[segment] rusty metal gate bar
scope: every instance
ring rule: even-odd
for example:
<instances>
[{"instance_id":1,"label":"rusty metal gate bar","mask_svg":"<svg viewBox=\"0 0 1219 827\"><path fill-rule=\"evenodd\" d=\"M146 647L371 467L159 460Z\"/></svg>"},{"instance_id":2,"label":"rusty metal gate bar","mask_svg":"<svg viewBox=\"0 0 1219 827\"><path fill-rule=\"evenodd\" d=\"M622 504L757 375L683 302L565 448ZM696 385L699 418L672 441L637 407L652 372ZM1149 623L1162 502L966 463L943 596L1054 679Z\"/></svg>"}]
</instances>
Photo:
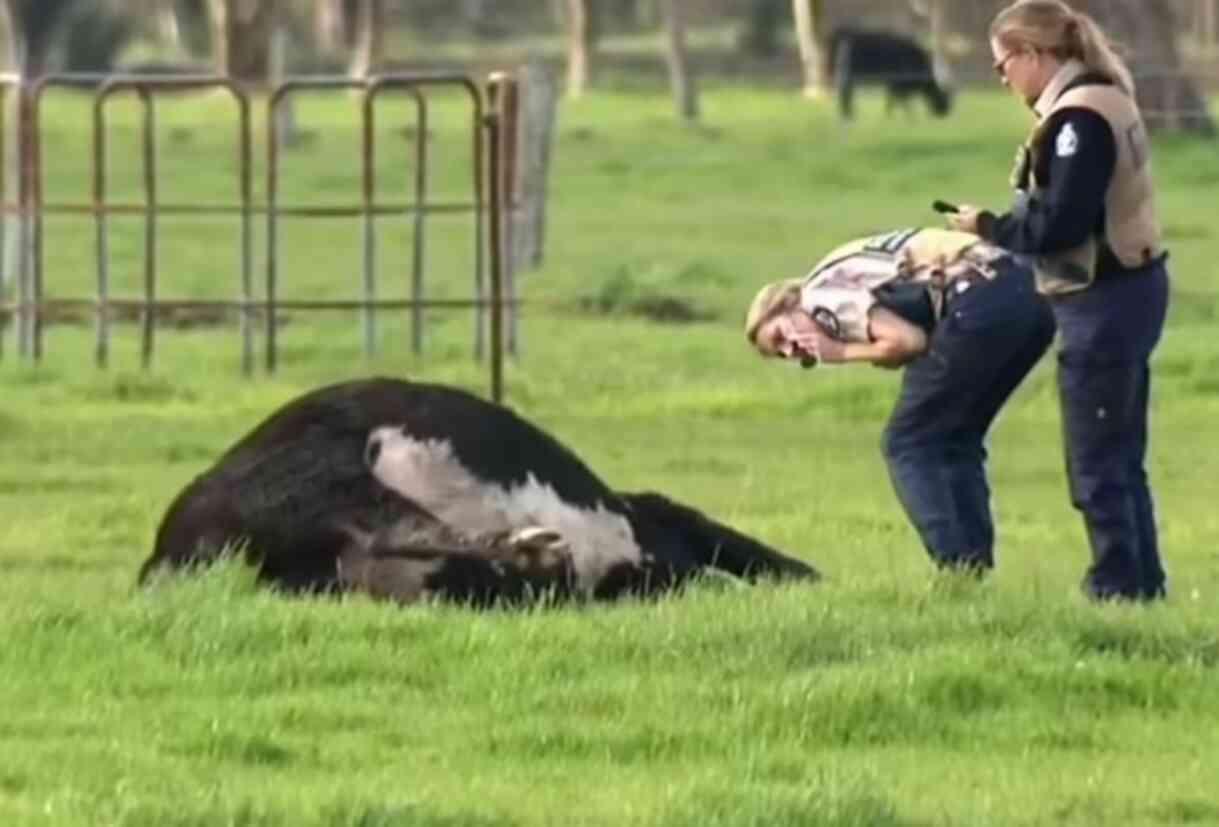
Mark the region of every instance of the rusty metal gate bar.
<instances>
[{"instance_id":1,"label":"rusty metal gate bar","mask_svg":"<svg viewBox=\"0 0 1219 827\"><path fill-rule=\"evenodd\" d=\"M107 79L96 93L94 103L94 197L98 228L98 365L105 365L108 354L108 257L104 248L106 239L105 104L112 95L124 91L135 91L143 106L142 133L146 228L145 249L144 309L142 315L141 350L142 365L150 366L153 355L157 302L157 216L166 210L159 203L157 190L154 92L219 89L227 90L237 104L239 113L239 171L241 232L240 251L241 277L239 306L243 373L249 375L253 370L253 326L250 314L253 299L252 206L252 142L249 100L245 92L231 78L216 76L149 77L114 76ZM205 206L195 206L191 212L211 214L228 211Z\"/></svg>"},{"instance_id":2,"label":"rusty metal gate bar","mask_svg":"<svg viewBox=\"0 0 1219 827\"><path fill-rule=\"evenodd\" d=\"M490 337L492 345L492 397L497 401L502 397L503 375L502 367L504 342L502 325L503 305L503 283L505 252L502 234L509 212L504 209L490 225L490 247L492 251L490 280L492 298L490 320ZM501 208L507 205L504 196L504 134L503 107L509 96L505 93L506 79L496 76L489 84L489 96L491 100L491 110L486 119L489 136L489 169L488 173L489 195L491 203Z\"/></svg>"},{"instance_id":3,"label":"rusty metal gate bar","mask_svg":"<svg viewBox=\"0 0 1219 827\"><path fill-rule=\"evenodd\" d=\"M42 190L42 141L40 125L41 101L45 89L52 87L87 89L96 86L104 75L62 74L41 77L34 82L29 92L22 95L30 107L28 115L22 117L20 128L29 129L26 155L21 166L29 176L27 196L32 206L32 266L30 270L31 284L26 297L35 304L27 333L31 336L32 346L27 352L37 362L41 360L43 349L42 313L39 306L44 296L43 261L43 222L45 207Z\"/></svg>"},{"instance_id":4,"label":"rusty metal gate bar","mask_svg":"<svg viewBox=\"0 0 1219 827\"><path fill-rule=\"evenodd\" d=\"M14 275L16 300L12 306L17 356L21 358L28 356L32 348L31 335L30 305L32 301L29 247L33 210L31 198L30 167L29 162L33 128L29 119L29 100L24 84L18 75L5 75L2 81L6 91L11 88L17 91L18 123L18 165L17 200L15 204L5 204L5 213L18 215L16 270Z\"/></svg>"},{"instance_id":5,"label":"rusty metal gate bar","mask_svg":"<svg viewBox=\"0 0 1219 827\"><path fill-rule=\"evenodd\" d=\"M363 265L364 303L355 305L364 311L364 342L367 355L375 353L375 309L386 305L375 298L375 216L414 214L416 231L412 270L412 298L413 344L418 352L422 346L422 308L434 304L421 297L424 260L424 216L430 212L475 212L475 299L454 304L476 309L476 355L481 358L484 348L482 339L486 306L484 283L484 224L487 205L483 196L484 165L482 129L486 127L481 89L468 75L443 74L390 74L361 79L342 77L293 78L277 86L268 102L267 232L266 319L266 369L273 373L277 364L276 309L301 308L300 302L284 302L278 299L278 219L282 214L309 217L339 217L359 214L364 220L364 244ZM278 205L279 161L278 107L287 96L302 90L336 90L362 91L363 199L358 207L342 206L282 207ZM426 138L428 104L419 87L455 85L469 92L472 108L473 169L473 202L452 204L427 203L428 161ZM375 147L373 107L377 96L386 90L407 90L416 100L420 136L416 143L415 204L400 205L377 204L374 197ZM313 303L315 309L345 309L350 302ZM494 221L500 211L493 205Z\"/></svg>"},{"instance_id":6,"label":"rusty metal gate bar","mask_svg":"<svg viewBox=\"0 0 1219 827\"><path fill-rule=\"evenodd\" d=\"M365 91L364 108L365 139L370 160L374 157L373 118L375 99L385 91L407 90L419 104L417 121L416 164L415 242L412 265L412 295L422 299L424 260L424 218L431 208L427 205L428 111L425 97L419 87L440 86L455 86L465 91L471 101L472 165L472 207L475 223L475 264L474 268L475 308L475 356L482 359L484 351L485 314L488 310L486 291L486 242L487 200L484 196L486 176L483 128L487 127L493 132L501 128L497 114L487 115L481 89L468 75L438 73L434 74L390 74L371 76ZM422 351L423 303L413 308L412 348L417 354ZM499 220L501 203L491 199L492 220ZM504 298L497 294L491 301L491 313L495 312L495 304ZM497 370L494 357L492 368L493 373Z\"/></svg>"},{"instance_id":7,"label":"rusty metal gate bar","mask_svg":"<svg viewBox=\"0 0 1219 827\"><path fill-rule=\"evenodd\" d=\"M328 310L362 309L367 315L365 349L375 348L374 309L411 309L413 325L412 345L418 352L422 342L422 309L427 306L476 309L476 355L483 356L485 317L490 304L492 398L502 399L503 230L503 133L515 127L515 112L500 112L504 89L513 89L514 79L498 75L490 84L497 105L487 112L481 87L466 74L385 75L354 82L346 78L290 80L276 89L269 103L267 296L260 302L253 298L251 219L259 210L252 198L252 136L248 95L228 77L71 74L48 75L24 86L17 77L0 75L0 159L5 151L3 103L9 87L19 91L19 156L21 160L17 204L8 203L5 174L0 163L0 213L19 215L20 248L17 301L0 305L15 318L20 355L40 361L43 351L43 313L50 307L93 309L96 315L96 362L103 367L109 362L109 310L131 308L141 310L143 365L148 368L155 350L156 311L180 308L239 309L245 374L253 370L253 309L263 309L267 315L267 371L275 369L275 314L277 309ZM361 88L364 94L364 203L357 207L278 206L278 102L294 88ZM225 88L240 106L240 205L161 204L157 189L155 92ZM364 220L365 277L362 301L277 301L277 256L276 221L279 214L305 216L360 215ZM238 300L164 300L157 297L157 220L160 215L201 215L241 215L241 294ZM93 200L91 204L44 202L40 106L45 90L55 87L93 89ZM420 87L453 85L466 90L472 101L473 203L427 204L427 102ZM420 136L416 146L415 204L386 206L375 201L375 156L374 103L379 93L402 89L415 99ZM43 219L46 214L92 214L96 220L97 292L95 299L73 298L46 300L43 277ZM428 212L473 212L475 216L475 299L428 300L423 297L425 219ZM123 90L137 93L142 106L143 204L107 202L105 103ZM416 242L412 259L410 300L377 300L375 286L375 216L414 214ZM144 296L138 300L110 296L108 234L109 214L145 215ZM491 224L490 249L486 243L485 221ZM486 300L489 268L491 301Z\"/></svg>"},{"instance_id":8,"label":"rusty metal gate bar","mask_svg":"<svg viewBox=\"0 0 1219 827\"><path fill-rule=\"evenodd\" d=\"M8 187L7 170L8 166L7 123L8 91L12 88L19 88L19 78L7 74L0 77L0 266L5 272L6 279L0 278L0 287L4 286L5 282L14 278L14 274L7 272L9 262L8 255L8 219L10 215L17 215L19 221L24 220L19 207L10 204L8 200ZM0 360L3 359L7 334L7 316L0 316ZM4 297L0 295L0 302Z\"/></svg>"},{"instance_id":9,"label":"rusty metal gate bar","mask_svg":"<svg viewBox=\"0 0 1219 827\"><path fill-rule=\"evenodd\" d=\"M428 148L429 118L427 102L422 93L415 86L401 83L399 79L376 77L367 86L363 101L363 134L364 150L367 157L365 187L365 199L369 209L366 225L370 237L374 230L372 210L375 204L375 125L375 100L379 93L386 88L404 88L416 102L416 123L414 197L414 220L410 288L410 296L415 302L411 308L411 346L413 354L421 354L423 338L423 277L426 259L425 252L425 228L428 187Z\"/></svg>"},{"instance_id":10,"label":"rusty metal gate bar","mask_svg":"<svg viewBox=\"0 0 1219 827\"><path fill-rule=\"evenodd\" d=\"M157 309L172 304L157 300L158 215L169 213L218 214L240 213L242 219L241 242L241 299L222 304L240 309L243 344L243 371L249 375L253 366L252 324L249 316L252 298L252 142L248 100L243 90L230 78L215 76L151 76L79 74L57 74L39 78L25 96L31 109L22 126L30 131L29 152L22 169L29 169L28 199L32 206L33 258L29 287L20 303L22 318L32 308L32 356L38 362L43 352L42 310L47 306L83 306L86 302L76 299L46 301L44 288L43 219L46 214L93 214L96 222L97 292L93 304L96 325L95 362L103 367L109 362L109 314L111 307L138 307L141 311L141 357L144 368L150 366L153 356ZM239 108L240 177L241 201L237 207L197 205L160 205L157 189L154 92L179 90L226 89L235 99ZM93 89L93 204L45 203L42 187L41 104L46 89L55 87ZM142 158L144 202L140 204L109 204L106 195L106 139L105 104L112 95L122 91L135 91L142 105ZM107 216L112 213L145 215L143 300L118 302L110 297L108 234ZM174 306L186 306L189 302L173 302Z\"/></svg>"},{"instance_id":11,"label":"rusty metal gate bar","mask_svg":"<svg viewBox=\"0 0 1219 827\"><path fill-rule=\"evenodd\" d=\"M507 328L504 343L507 353L515 356L518 351L518 325L515 253L513 235L514 230L513 217L519 202L518 156L520 105L520 87L510 73L494 72L488 77L488 91L490 107L499 119L499 147L490 151L500 165L498 194L492 198L493 202L500 204L503 212L497 251L504 264L501 271L502 285L509 299L507 308Z\"/></svg>"}]
</instances>

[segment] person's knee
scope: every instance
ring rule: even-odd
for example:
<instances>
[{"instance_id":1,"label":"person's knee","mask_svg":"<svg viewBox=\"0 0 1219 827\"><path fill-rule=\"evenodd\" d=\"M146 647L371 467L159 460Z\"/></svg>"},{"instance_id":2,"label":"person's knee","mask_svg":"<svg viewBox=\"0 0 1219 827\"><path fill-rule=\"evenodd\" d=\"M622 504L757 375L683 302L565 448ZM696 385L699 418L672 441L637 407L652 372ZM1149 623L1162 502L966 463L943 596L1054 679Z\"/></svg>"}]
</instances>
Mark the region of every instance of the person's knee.
<instances>
[{"instance_id":1,"label":"person's knee","mask_svg":"<svg viewBox=\"0 0 1219 827\"><path fill-rule=\"evenodd\" d=\"M890 422L882 431L880 445L882 455L891 467L917 452L922 442L919 438L918 432L914 429Z\"/></svg>"},{"instance_id":2,"label":"person's knee","mask_svg":"<svg viewBox=\"0 0 1219 827\"><path fill-rule=\"evenodd\" d=\"M880 450L882 455L889 464L899 455L899 446L895 431L890 426L886 426L882 431L880 441Z\"/></svg>"}]
</instances>

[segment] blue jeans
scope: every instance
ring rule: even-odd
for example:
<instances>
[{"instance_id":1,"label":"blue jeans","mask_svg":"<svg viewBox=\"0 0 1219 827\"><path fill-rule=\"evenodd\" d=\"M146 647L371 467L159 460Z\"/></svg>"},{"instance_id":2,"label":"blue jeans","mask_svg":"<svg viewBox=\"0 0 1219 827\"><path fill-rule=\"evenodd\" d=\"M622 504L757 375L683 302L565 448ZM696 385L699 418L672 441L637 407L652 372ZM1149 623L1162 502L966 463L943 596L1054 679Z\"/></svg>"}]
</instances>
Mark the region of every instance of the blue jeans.
<instances>
[{"instance_id":1,"label":"blue jeans","mask_svg":"<svg viewBox=\"0 0 1219 827\"><path fill-rule=\"evenodd\" d=\"M1164 596L1166 579L1159 553L1153 502L1144 466L1148 440L1149 360L1163 329L1168 303L1168 276L1162 260L1134 273L1102 280L1083 291L1050 301L1061 333L1058 375L1066 465L1072 503L1083 515L1093 557L1083 581L1083 591L1095 598L1147 599Z\"/></svg>"},{"instance_id":2,"label":"blue jeans","mask_svg":"<svg viewBox=\"0 0 1219 827\"><path fill-rule=\"evenodd\" d=\"M932 333L927 353L905 368L899 397L884 432L882 448L895 492L933 561L942 566L986 570L994 565L994 532L986 470L985 437L1000 408L1049 347L1055 333L1054 319L1047 302L1036 293L1031 270L1011 259L1002 262L999 275L994 281L976 283L963 293L951 291L945 314Z\"/></svg>"}]
</instances>

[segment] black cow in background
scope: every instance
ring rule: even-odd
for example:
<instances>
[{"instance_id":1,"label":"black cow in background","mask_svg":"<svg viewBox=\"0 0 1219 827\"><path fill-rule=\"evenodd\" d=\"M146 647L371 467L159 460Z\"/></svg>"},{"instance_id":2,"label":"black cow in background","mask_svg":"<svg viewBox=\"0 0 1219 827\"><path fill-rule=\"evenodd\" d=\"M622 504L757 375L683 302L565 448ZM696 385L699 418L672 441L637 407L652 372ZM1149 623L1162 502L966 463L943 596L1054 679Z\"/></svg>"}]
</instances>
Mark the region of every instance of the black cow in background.
<instances>
[{"instance_id":1,"label":"black cow in background","mask_svg":"<svg viewBox=\"0 0 1219 827\"><path fill-rule=\"evenodd\" d=\"M717 569L750 581L762 577L816 580L815 569L661 494L611 491L569 448L508 409L452 387L376 378L327 386L285 403L177 495L159 526L153 553L140 571L141 582L160 569L175 569L215 560L230 544L243 543L262 581L290 591L357 591L406 603L425 597L447 598L478 605L513 602L544 592L558 596L600 598L663 592L704 570Z\"/></svg>"},{"instance_id":2,"label":"black cow in background","mask_svg":"<svg viewBox=\"0 0 1219 827\"><path fill-rule=\"evenodd\" d=\"M912 39L891 33L844 27L833 31L827 52L830 71L837 90L841 117L848 120L853 116L853 99L855 87L861 85L883 85L886 92L886 112L890 112L896 103L907 107L912 96L922 96L931 112L938 117L948 115L952 105L952 91L937 80L930 54Z\"/></svg>"}]
</instances>

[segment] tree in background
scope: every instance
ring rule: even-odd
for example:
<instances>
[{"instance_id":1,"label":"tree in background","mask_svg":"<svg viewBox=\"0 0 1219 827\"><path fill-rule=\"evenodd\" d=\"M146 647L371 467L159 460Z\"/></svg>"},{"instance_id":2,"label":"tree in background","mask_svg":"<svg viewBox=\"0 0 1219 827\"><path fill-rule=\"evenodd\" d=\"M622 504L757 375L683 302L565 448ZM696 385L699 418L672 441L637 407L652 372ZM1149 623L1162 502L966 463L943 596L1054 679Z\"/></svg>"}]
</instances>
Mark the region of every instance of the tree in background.
<instances>
[{"instance_id":1,"label":"tree in background","mask_svg":"<svg viewBox=\"0 0 1219 827\"><path fill-rule=\"evenodd\" d=\"M685 7L686 0L664 0L663 8L667 33L666 57L668 62L671 87L678 113L685 121L696 121L699 116L699 106L697 89L691 66L686 42Z\"/></svg>"},{"instance_id":2,"label":"tree in background","mask_svg":"<svg viewBox=\"0 0 1219 827\"><path fill-rule=\"evenodd\" d=\"M578 98L583 95L589 84L590 53L592 48L590 22L586 0L566 0L564 8L565 26L567 34L567 77L566 90L569 97Z\"/></svg>"},{"instance_id":3,"label":"tree in background","mask_svg":"<svg viewBox=\"0 0 1219 827\"><path fill-rule=\"evenodd\" d=\"M821 98L827 95L828 74L824 54L824 12L822 0L793 0L793 9L802 70L802 93L809 98Z\"/></svg>"},{"instance_id":4,"label":"tree in background","mask_svg":"<svg viewBox=\"0 0 1219 827\"><path fill-rule=\"evenodd\" d=\"M910 0L911 11L927 26L929 34L928 38L936 79L942 83L947 81L948 65L946 42L947 36L945 6L944 0Z\"/></svg>"},{"instance_id":5,"label":"tree in background","mask_svg":"<svg viewBox=\"0 0 1219 827\"><path fill-rule=\"evenodd\" d=\"M787 21L788 0L750 0L746 8L744 24L738 39L738 47L748 54L760 58L774 58L781 52L781 35Z\"/></svg>"},{"instance_id":6,"label":"tree in background","mask_svg":"<svg viewBox=\"0 0 1219 827\"><path fill-rule=\"evenodd\" d=\"M355 40L349 64L348 74L352 77L367 77L378 66L384 64L385 0L359 0L355 22Z\"/></svg>"},{"instance_id":7,"label":"tree in background","mask_svg":"<svg viewBox=\"0 0 1219 827\"><path fill-rule=\"evenodd\" d=\"M323 52L334 52L347 47L350 43L348 36L348 17L345 0L314 0L313 7L312 24L313 36L316 44Z\"/></svg>"},{"instance_id":8,"label":"tree in background","mask_svg":"<svg viewBox=\"0 0 1219 827\"><path fill-rule=\"evenodd\" d=\"M6 39L9 53L9 63L15 72L24 77L34 77L46 73L57 30L68 18L75 0L1 0L5 8Z\"/></svg>"},{"instance_id":9,"label":"tree in background","mask_svg":"<svg viewBox=\"0 0 1219 827\"><path fill-rule=\"evenodd\" d=\"M1215 126L1203 97L1192 79L1183 70L1177 43L1178 23L1171 4L1163 0L1073 0L1073 6L1093 15L1113 38L1127 47L1132 70L1135 76L1139 101L1149 128L1186 131L1208 136L1215 135Z\"/></svg>"},{"instance_id":10,"label":"tree in background","mask_svg":"<svg viewBox=\"0 0 1219 827\"><path fill-rule=\"evenodd\" d=\"M1180 130L1202 135L1215 135L1214 123L1195 82L1185 70L1178 46L1179 39L1185 34L1173 0L1068 0L1070 6L1093 16L1121 46L1135 77L1140 105L1149 128L1155 130ZM1009 4L1008 0L938 0L942 8L944 32L960 34L964 42L972 46L971 63L976 71L989 71L990 56L986 38L987 27L994 13Z\"/></svg>"},{"instance_id":11,"label":"tree in background","mask_svg":"<svg viewBox=\"0 0 1219 827\"><path fill-rule=\"evenodd\" d=\"M276 0L209 0L208 7L210 15L212 52L217 72L247 82L263 81L268 77L271 39L271 34L276 16Z\"/></svg>"}]
</instances>

